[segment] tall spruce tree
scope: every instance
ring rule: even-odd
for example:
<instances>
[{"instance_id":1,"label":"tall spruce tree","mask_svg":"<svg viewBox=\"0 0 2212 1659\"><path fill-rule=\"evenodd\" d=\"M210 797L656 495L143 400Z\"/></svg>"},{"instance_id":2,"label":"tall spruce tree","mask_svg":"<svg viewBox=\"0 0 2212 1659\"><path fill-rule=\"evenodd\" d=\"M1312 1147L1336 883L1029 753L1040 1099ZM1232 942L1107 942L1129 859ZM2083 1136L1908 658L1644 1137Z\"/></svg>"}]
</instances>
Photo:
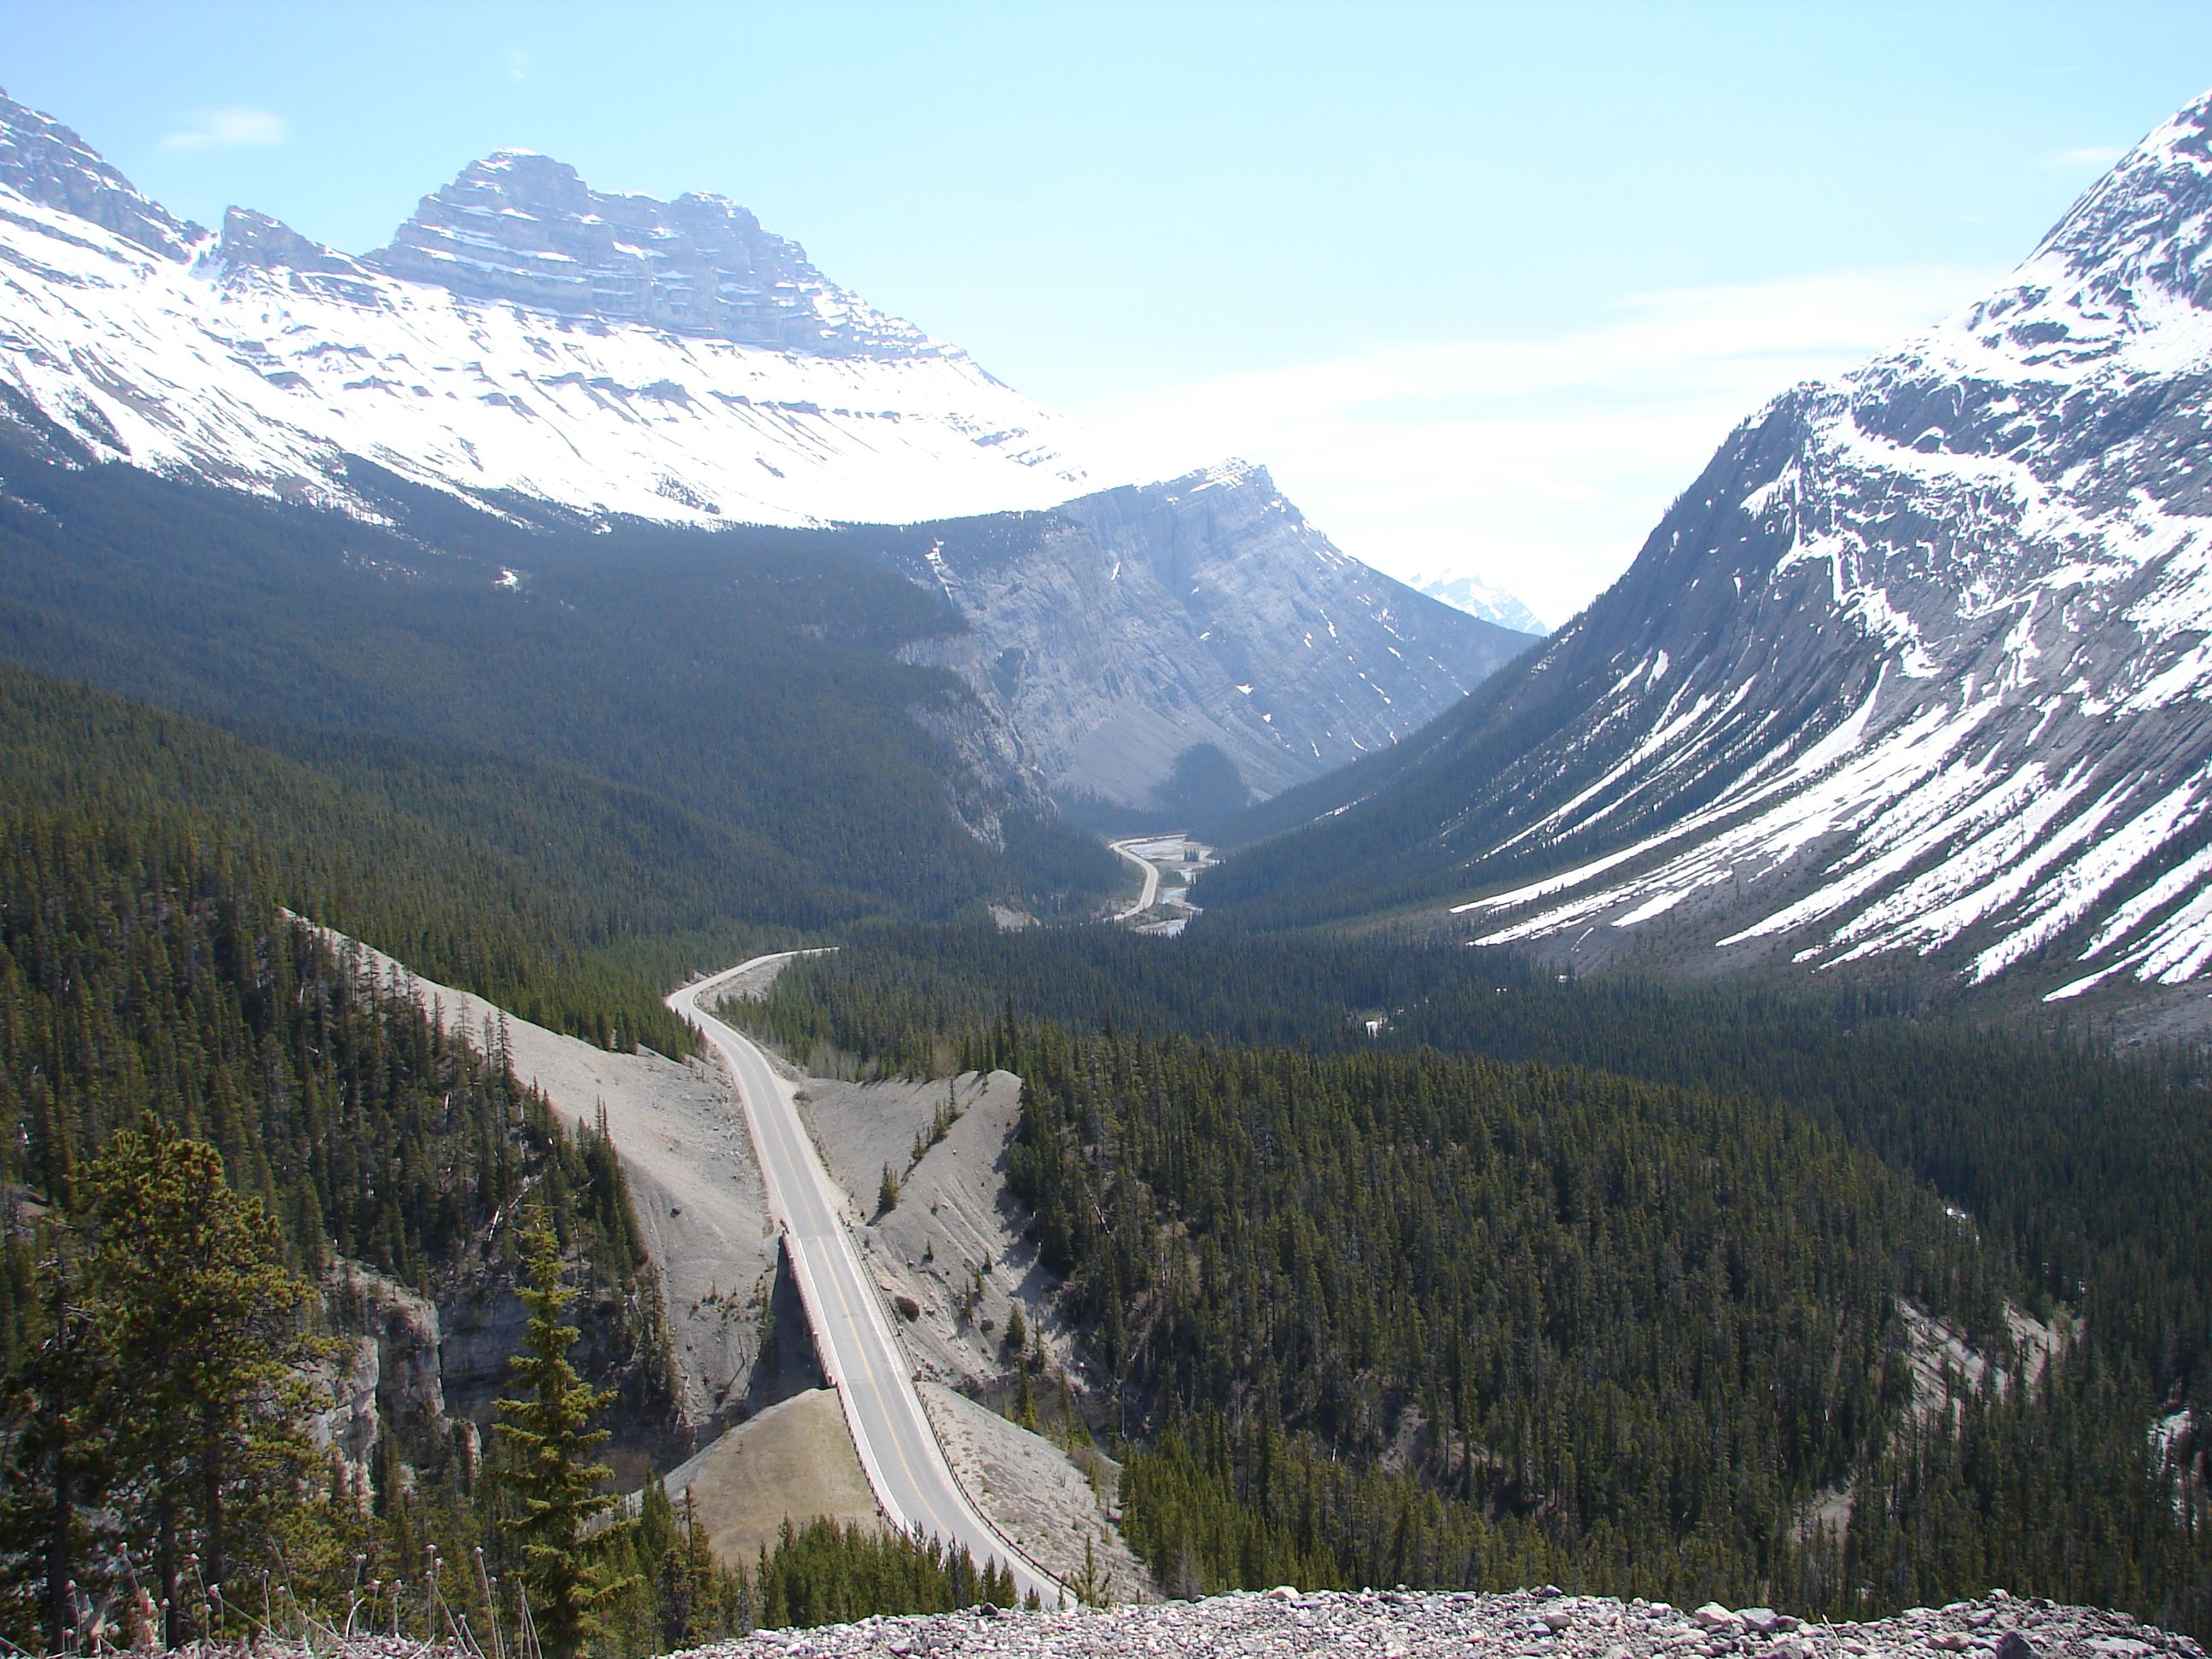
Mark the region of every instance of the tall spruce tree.
<instances>
[{"instance_id":1,"label":"tall spruce tree","mask_svg":"<svg viewBox=\"0 0 2212 1659\"><path fill-rule=\"evenodd\" d=\"M222 1582L240 1544L258 1540L280 1510L298 1504L315 1455L301 1425L313 1401L299 1369L319 1351L299 1317L313 1288L284 1265L282 1236L259 1197L232 1191L216 1146L181 1137L149 1115L138 1127L118 1131L88 1172L94 1241L89 1278L94 1320L112 1348L115 1393L130 1406L114 1426L117 1456L142 1498L129 1520L152 1531L172 1646L185 1639L193 1603L220 1611ZM182 1574L187 1557L197 1556L200 1577L188 1603Z\"/></svg>"},{"instance_id":2,"label":"tall spruce tree","mask_svg":"<svg viewBox=\"0 0 2212 1659\"><path fill-rule=\"evenodd\" d=\"M529 1615L547 1659L570 1659L602 1629L605 1614L631 1582L608 1561L613 1545L635 1526L626 1520L591 1532L592 1523L615 1508L617 1499L598 1489L613 1471L591 1455L611 1435L590 1423L613 1399L613 1390L595 1389L584 1382L568 1357L581 1332L562 1317L580 1293L564 1281L559 1245L546 1219L536 1218L523 1236L528 1283L519 1292L530 1314L522 1349L510 1361L520 1393L496 1401L503 1419L495 1426L512 1456L501 1476L516 1502L516 1511L500 1523L520 1547Z\"/></svg>"}]
</instances>

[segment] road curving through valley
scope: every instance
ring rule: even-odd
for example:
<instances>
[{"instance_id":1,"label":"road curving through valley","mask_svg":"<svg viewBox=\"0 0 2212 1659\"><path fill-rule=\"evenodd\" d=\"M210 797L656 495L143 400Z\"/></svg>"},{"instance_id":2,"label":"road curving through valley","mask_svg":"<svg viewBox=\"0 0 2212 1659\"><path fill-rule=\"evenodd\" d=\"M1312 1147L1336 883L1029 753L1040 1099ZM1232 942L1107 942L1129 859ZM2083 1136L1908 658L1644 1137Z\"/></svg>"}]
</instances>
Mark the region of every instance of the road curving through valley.
<instances>
[{"instance_id":1,"label":"road curving through valley","mask_svg":"<svg viewBox=\"0 0 2212 1659\"><path fill-rule=\"evenodd\" d=\"M842 1217L842 1201L799 1117L793 1091L758 1046L708 1010L728 983L747 972L805 952L781 952L756 958L670 994L666 1006L694 1025L728 1066L753 1142L773 1216L778 1220L827 1379L838 1394L864 1471L887 1517L912 1534L965 1547L979 1564L994 1559L1012 1571L1018 1594L1036 1593L1048 1609L1073 1603L1063 1587L1004 1538L973 1503L953 1474L926 1414L885 1303L866 1276Z\"/></svg>"}]
</instances>

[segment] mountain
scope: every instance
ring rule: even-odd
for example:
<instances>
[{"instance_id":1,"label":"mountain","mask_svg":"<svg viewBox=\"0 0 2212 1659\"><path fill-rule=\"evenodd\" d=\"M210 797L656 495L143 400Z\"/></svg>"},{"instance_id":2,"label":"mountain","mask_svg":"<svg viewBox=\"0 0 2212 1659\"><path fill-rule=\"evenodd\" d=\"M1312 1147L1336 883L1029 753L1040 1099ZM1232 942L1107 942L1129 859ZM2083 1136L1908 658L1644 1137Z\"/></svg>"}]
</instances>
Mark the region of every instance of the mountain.
<instances>
[{"instance_id":1,"label":"mountain","mask_svg":"<svg viewBox=\"0 0 2212 1659\"><path fill-rule=\"evenodd\" d=\"M1464 612L1516 632L1540 637L1551 631L1519 598L1476 575L1462 574L1454 576L1436 575L1414 578L1411 584L1416 590Z\"/></svg>"},{"instance_id":2,"label":"mountain","mask_svg":"<svg viewBox=\"0 0 2212 1659\"><path fill-rule=\"evenodd\" d=\"M712 961L739 927L820 927L862 915L945 913L999 899L1047 909L1111 880L1105 849L1060 824L994 717L950 673L897 660L901 648L963 626L940 599L879 568L852 532L736 526L717 534L656 526L528 527L384 477L380 490L408 530L120 465L39 465L0 445L0 658L32 672L182 713L306 766L327 784L374 799L471 851L518 860L531 885L583 902L556 930L576 947L690 939L669 971ZM368 942L421 961L416 941L372 931ZM383 885L409 884L411 870L388 867ZM426 838L418 856L443 862L448 852ZM489 982L448 965L473 990Z\"/></svg>"},{"instance_id":3,"label":"mountain","mask_svg":"<svg viewBox=\"0 0 2212 1659\"><path fill-rule=\"evenodd\" d=\"M2212 440L2212 96L2161 125L2087 193L2009 279L1953 318L1832 383L1799 386L1742 423L1661 521L1626 575L1546 647L1395 753L1276 806L1252 831L1335 813L1209 878L1209 903L1280 919L1443 900L1480 942L1536 941L1582 962L1639 949L1704 966L1931 967L1954 985L1996 979L2061 1001L2098 986L2155 991L2200 979L2212 949L2212 505L2202 463Z\"/></svg>"},{"instance_id":4,"label":"mountain","mask_svg":"<svg viewBox=\"0 0 2212 1659\"><path fill-rule=\"evenodd\" d=\"M686 196L672 204L592 191L564 164L509 151L477 161L422 204L386 248L356 260L261 215L234 208L218 236L174 217L52 119L0 95L0 396L16 420L55 427L93 456L206 477L259 493L363 508L351 459L483 503L516 495L584 514L698 524L902 520L1051 504L1087 481L1060 422L973 364L821 277L796 244L763 232L750 213L715 197Z\"/></svg>"},{"instance_id":5,"label":"mountain","mask_svg":"<svg viewBox=\"0 0 2212 1659\"><path fill-rule=\"evenodd\" d=\"M829 281L792 242L725 198L692 194L669 202L593 191L566 163L516 150L478 160L422 203L386 246L356 258L322 246L266 216L234 207L218 234L177 219L52 118L0 96L0 423L23 447L70 465L114 462L414 527L422 511L392 480L542 527L908 525L1057 509L1048 520L945 528L936 562L887 532L899 569L959 611L971 633L936 653L1007 726L1000 738L1064 799L1179 810L1177 761L1216 780L1215 810L1307 780L1419 726L1510 656L1516 641L1348 560L1249 469L1087 497L1081 435L948 347ZM985 547L1025 546L1012 563Z\"/></svg>"},{"instance_id":6,"label":"mountain","mask_svg":"<svg viewBox=\"0 0 2212 1659\"><path fill-rule=\"evenodd\" d=\"M1395 743L1529 645L1525 637L1438 605L1341 552L1280 494L1264 469L1233 463L1155 485L1124 487L1068 501L1046 513L927 526L885 545L892 567L943 592L969 627L908 647L908 658L953 668L1022 739L1028 760L1069 806L1226 811ZM1205 801L1177 797L1173 782L1196 765L1219 775Z\"/></svg>"}]
</instances>

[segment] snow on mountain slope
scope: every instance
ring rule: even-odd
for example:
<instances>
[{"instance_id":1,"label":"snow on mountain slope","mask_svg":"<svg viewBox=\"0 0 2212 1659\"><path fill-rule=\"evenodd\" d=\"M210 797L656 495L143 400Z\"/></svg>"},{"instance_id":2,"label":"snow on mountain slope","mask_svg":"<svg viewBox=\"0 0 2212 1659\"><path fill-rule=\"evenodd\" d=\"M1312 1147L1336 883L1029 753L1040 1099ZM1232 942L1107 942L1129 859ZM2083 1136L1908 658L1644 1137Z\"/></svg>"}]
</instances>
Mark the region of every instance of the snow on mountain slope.
<instances>
[{"instance_id":1,"label":"snow on mountain slope","mask_svg":"<svg viewBox=\"0 0 2212 1659\"><path fill-rule=\"evenodd\" d=\"M724 198L690 194L671 202L594 191L562 162L512 150L475 162L422 204L386 247L357 258L320 246L266 216L232 208L218 236L175 219L58 124L0 95L0 418L37 453L74 464L112 459L368 516L392 509L375 467L497 511L530 517L534 505L691 526L961 523L933 563L888 532L886 558L961 610L973 630L941 648L1034 769L1066 795L1141 807L1186 751L1214 744L1262 792L1310 778L1433 719L1522 642L1400 586L1336 550L1258 473L1231 468L1204 490L1186 481L1090 495L1078 436L966 358L828 281L792 243ZM1068 503L1024 530L1018 515Z\"/></svg>"},{"instance_id":2,"label":"snow on mountain slope","mask_svg":"<svg viewBox=\"0 0 2212 1659\"><path fill-rule=\"evenodd\" d=\"M1627 575L1540 653L1431 732L1376 798L1307 833L1304 871L1328 848L1389 847L1391 869L1430 892L1481 892L1455 908L1482 942L1536 941L1597 961L1644 942L1667 955L1737 965L1781 957L1813 968L1925 957L1971 983L2013 970L2059 1000L2097 984L2175 986L2212 970L2212 94L2158 128L2094 188L1997 292L1834 384L1799 386L1743 424L1658 526ZM1227 893L1265 890L1271 864L1264 852Z\"/></svg>"},{"instance_id":3,"label":"snow on mountain slope","mask_svg":"<svg viewBox=\"0 0 2212 1659\"><path fill-rule=\"evenodd\" d=\"M259 492L360 508L346 459L360 456L412 481L481 499L523 495L580 512L703 524L902 521L1053 503L1088 482L1061 423L969 362L823 279L798 248L720 198L686 197L673 204L592 192L562 164L512 152L477 162L422 206L386 250L358 260L321 246L266 217L234 209L219 238L169 216L58 123L0 96L0 405L15 422L98 458L205 476Z\"/></svg>"},{"instance_id":4,"label":"snow on mountain slope","mask_svg":"<svg viewBox=\"0 0 2212 1659\"><path fill-rule=\"evenodd\" d=\"M1458 610L1519 633L1541 637L1550 631L1521 599L1475 574L1416 576L1408 582L1414 589Z\"/></svg>"}]
</instances>

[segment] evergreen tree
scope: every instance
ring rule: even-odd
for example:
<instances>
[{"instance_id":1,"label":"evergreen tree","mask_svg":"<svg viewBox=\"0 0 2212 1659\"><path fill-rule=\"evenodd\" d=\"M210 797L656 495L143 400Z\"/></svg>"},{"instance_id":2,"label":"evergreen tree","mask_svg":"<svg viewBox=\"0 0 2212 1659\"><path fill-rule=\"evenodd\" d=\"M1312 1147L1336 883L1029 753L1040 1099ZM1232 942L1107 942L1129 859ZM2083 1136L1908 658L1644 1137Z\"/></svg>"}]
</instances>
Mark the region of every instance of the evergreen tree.
<instances>
[{"instance_id":1,"label":"evergreen tree","mask_svg":"<svg viewBox=\"0 0 2212 1659\"><path fill-rule=\"evenodd\" d=\"M568 1355L581 1333L562 1318L579 1292L564 1282L557 1241L542 1218L524 1236L529 1283L520 1293L531 1315L521 1351L510 1362L522 1394L497 1402L503 1419L495 1425L513 1459L502 1474L517 1510L500 1524L520 1546L529 1614L543 1651L552 1659L570 1659L601 1629L604 1610L629 1586L625 1576L608 1569L605 1558L635 1524L621 1521L591 1534L591 1524L616 1507L616 1498L596 1489L613 1472L589 1455L611 1436L589 1424L612 1399L613 1391L592 1389L577 1373Z\"/></svg>"},{"instance_id":2,"label":"evergreen tree","mask_svg":"<svg viewBox=\"0 0 2212 1659\"><path fill-rule=\"evenodd\" d=\"M113 1352L82 1295L82 1265L58 1248L70 1241L58 1237L56 1251L38 1263L35 1282L42 1324L20 1363L0 1382L0 1553L35 1568L36 1577L0 1587L8 1600L36 1605L49 1651L60 1652L70 1644L75 1622L71 1603L76 1564L84 1552L87 1515L101 1496L112 1469Z\"/></svg>"},{"instance_id":3,"label":"evergreen tree","mask_svg":"<svg viewBox=\"0 0 2212 1659\"><path fill-rule=\"evenodd\" d=\"M299 1317L313 1289L283 1265L282 1236L258 1197L230 1190L220 1153L208 1142L181 1138L150 1115L137 1128L118 1131L88 1172L95 1242L91 1263L93 1316L113 1346L115 1389L130 1407L116 1426L118 1450L137 1477L144 1521L151 1523L172 1646L184 1640L187 1622L182 1571L186 1555L196 1554L209 1607L219 1617L225 1571L240 1539L263 1534L276 1515L303 1498L314 1456L301 1425L312 1401L297 1369L318 1351Z\"/></svg>"}]
</instances>

